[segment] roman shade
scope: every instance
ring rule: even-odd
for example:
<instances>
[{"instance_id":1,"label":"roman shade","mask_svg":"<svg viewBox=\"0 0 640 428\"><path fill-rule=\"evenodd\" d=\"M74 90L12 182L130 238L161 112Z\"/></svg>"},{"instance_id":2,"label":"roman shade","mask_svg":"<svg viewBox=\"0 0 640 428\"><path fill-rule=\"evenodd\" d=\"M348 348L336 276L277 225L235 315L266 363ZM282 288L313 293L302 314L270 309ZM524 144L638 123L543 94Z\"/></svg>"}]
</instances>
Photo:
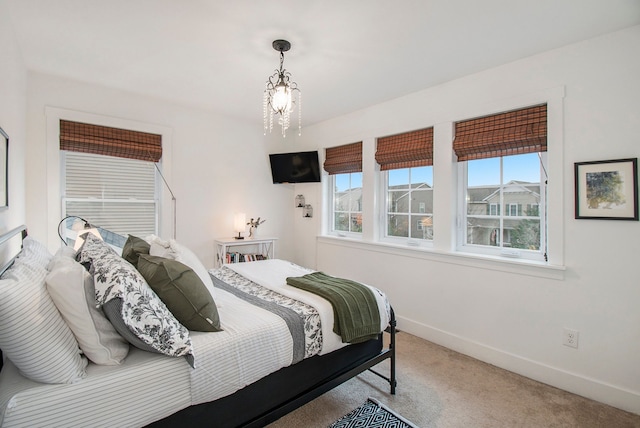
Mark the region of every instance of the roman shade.
<instances>
[{"instance_id":1,"label":"roman shade","mask_svg":"<svg viewBox=\"0 0 640 428\"><path fill-rule=\"evenodd\" d=\"M386 170L415 167L428 166L433 165L433 127L423 129L379 138L378 137L375 158L381 170Z\"/></svg>"},{"instance_id":2,"label":"roman shade","mask_svg":"<svg viewBox=\"0 0 640 428\"><path fill-rule=\"evenodd\" d=\"M535 106L498 114L457 122L455 126L455 137L453 147L459 161L463 161L547 151L547 104Z\"/></svg>"},{"instance_id":3,"label":"roman shade","mask_svg":"<svg viewBox=\"0 0 640 428\"><path fill-rule=\"evenodd\" d=\"M326 149L325 157L324 168L330 175L347 173L362 172L362 142L359 142Z\"/></svg>"},{"instance_id":4,"label":"roman shade","mask_svg":"<svg viewBox=\"0 0 640 428\"><path fill-rule=\"evenodd\" d=\"M155 134L76 122L64 120L60 120L60 149L64 150L147 161L158 162L162 156L162 136Z\"/></svg>"}]
</instances>

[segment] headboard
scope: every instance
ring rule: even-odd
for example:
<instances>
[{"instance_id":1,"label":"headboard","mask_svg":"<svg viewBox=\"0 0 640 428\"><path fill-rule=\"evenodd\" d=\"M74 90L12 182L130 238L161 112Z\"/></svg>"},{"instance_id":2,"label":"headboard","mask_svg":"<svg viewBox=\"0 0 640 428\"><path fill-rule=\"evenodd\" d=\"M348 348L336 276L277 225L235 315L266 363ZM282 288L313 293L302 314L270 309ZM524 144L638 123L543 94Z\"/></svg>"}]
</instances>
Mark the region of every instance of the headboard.
<instances>
[{"instance_id":1,"label":"headboard","mask_svg":"<svg viewBox=\"0 0 640 428\"><path fill-rule=\"evenodd\" d=\"M22 242L27 235L27 228L24 224L0 235L0 254L2 266L0 269L0 277L11 266L22 248ZM0 351L0 370L2 369L3 363L3 357L1 349ZM21 236L18 241L17 236Z\"/></svg>"},{"instance_id":2,"label":"headboard","mask_svg":"<svg viewBox=\"0 0 640 428\"><path fill-rule=\"evenodd\" d=\"M0 277L12 264L22 247L22 241L27 235L27 228L24 224L1 235L0 236L0 255L2 259L2 266L0 269ZM21 238L19 242L16 238L20 234Z\"/></svg>"}]
</instances>

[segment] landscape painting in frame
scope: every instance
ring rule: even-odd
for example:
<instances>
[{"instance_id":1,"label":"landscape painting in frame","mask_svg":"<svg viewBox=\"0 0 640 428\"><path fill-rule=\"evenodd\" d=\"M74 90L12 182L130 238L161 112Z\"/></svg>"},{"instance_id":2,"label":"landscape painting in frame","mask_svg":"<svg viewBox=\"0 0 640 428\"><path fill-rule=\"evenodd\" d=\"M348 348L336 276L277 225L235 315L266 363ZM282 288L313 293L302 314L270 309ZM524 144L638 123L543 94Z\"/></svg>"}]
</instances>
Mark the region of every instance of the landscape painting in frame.
<instances>
[{"instance_id":1,"label":"landscape painting in frame","mask_svg":"<svg viewBox=\"0 0 640 428\"><path fill-rule=\"evenodd\" d=\"M637 165L637 158L624 159L575 163L575 219L584 219L638 220Z\"/></svg>"},{"instance_id":2,"label":"landscape painting in frame","mask_svg":"<svg viewBox=\"0 0 640 428\"><path fill-rule=\"evenodd\" d=\"M8 206L8 147L9 137L1 127L0 130L0 209L7 208Z\"/></svg>"}]
</instances>

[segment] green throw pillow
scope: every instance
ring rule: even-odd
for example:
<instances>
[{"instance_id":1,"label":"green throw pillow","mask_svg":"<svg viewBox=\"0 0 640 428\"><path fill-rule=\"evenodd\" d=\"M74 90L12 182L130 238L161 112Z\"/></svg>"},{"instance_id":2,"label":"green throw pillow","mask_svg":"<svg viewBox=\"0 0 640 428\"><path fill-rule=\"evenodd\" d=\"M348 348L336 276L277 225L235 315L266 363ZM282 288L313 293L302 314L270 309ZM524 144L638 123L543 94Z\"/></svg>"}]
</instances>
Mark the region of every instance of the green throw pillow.
<instances>
[{"instance_id":1,"label":"green throw pillow","mask_svg":"<svg viewBox=\"0 0 640 428\"><path fill-rule=\"evenodd\" d=\"M189 330L210 332L221 331L219 316L214 300L202 281L192 269L180 262L162 257L140 254L137 268L149 285L181 324Z\"/></svg>"},{"instance_id":2,"label":"green throw pillow","mask_svg":"<svg viewBox=\"0 0 640 428\"><path fill-rule=\"evenodd\" d=\"M122 257L134 266L137 266L138 260L139 255L144 254L148 255L150 250L150 244L144 240L135 236L129 235L126 241L122 250Z\"/></svg>"}]
</instances>

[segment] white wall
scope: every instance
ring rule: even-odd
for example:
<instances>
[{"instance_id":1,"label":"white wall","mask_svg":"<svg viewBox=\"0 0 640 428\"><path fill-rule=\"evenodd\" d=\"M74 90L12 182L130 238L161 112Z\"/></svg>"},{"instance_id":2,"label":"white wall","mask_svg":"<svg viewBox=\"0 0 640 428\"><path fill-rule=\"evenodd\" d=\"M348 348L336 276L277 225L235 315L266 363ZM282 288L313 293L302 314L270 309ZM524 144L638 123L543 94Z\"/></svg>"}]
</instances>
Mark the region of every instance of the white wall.
<instances>
[{"instance_id":1,"label":"white wall","mask_svg":"<svg viewBox=\"0 0 640 428\"><path fill-rule=\"evenodd\" d=\"M0 233L14 228L26 222L25 199L25 174L24 170L25 158L26 90L26 70L13 33L13 29L4 3L0 3L0 58L2 58L2 67L0 67L0 126L10 137L9 150L8 188L9 196L9 207L0 209Z\"/></svg>"},{"instance_id":2,"label":"white wall","mask_svg":"<svg viewBox=\"0 0 640 428\"><path fill-rule=\"evenodd\" d=\"M576 220L573 213L573 162L639 157L640 147L637 130L640 125L640 55L640 26L528 58L306 128L300 144L308 148L321 148L364 140L364 187L375 182L373 154L375 137L435 125L440 136L435 148L450 147L450 138L442 144L452 121L464 119L469 112L482 111L492 113L493 106L558 90L564 95L559 108L549 117L556 130L560 129L561 150L550 147L563 162L556 168L553 199L556 203L553 229L563 231L549 239L564 243L555 249L557 260L564 260L565 271L553 271L542 275L495 264L482 268L445 253L451 248L441 248L429 254L329 238L317 238L323 221L319 212L311 225L296 219L296 242L301 243L295 260L336 275L344 276L375 285L387 292L399 318L401 329L527 376L636 413L640 413L640 309L640 263L640 222L628 221ZM453 193L449 153L436 153L434 187L443 185ZM579 330L579 349L562 346L563 327ZM364 220L374 221L375 193L364 191ZM317 186L306 190L319 208L323 190ZM372 239L376 231L364 231L365 240ZM455 210L445 207L444 212L455 216ZM451 203L447 196L437 202ZM456 224L451 217L444 224Z\"/></svg>"},{"instance_id":3,"label":"white wall","mask_svg":"<svg viewBox=\"0 0 640 428\"><path fill-rule=\"evenodd\" d=\"M263 136L259 102L255 123L244 123L214 112L195 109L102 87L42 74L29 72L28 76L27 171L27 219L31 234L47 242L50 249L54 250L60 245L55 228L60 218L59 185L48 177L55 177L59 168L56 152L56 139L47 138L46 111L59 110L104 117L107 123L138 123L151 128L167 129L171 136L171 149L163 162L170 161L168 181L177 199L177 240L193 250L208 268L214 266L213 240L218 237L229 237L233 235L233 216L236 211L246 212L248 217L259 216L268 220L259 229L263 236L272 235L279 238L277 249L279 257L292 257L292 238L288 225L292 223L293 186L283 187L272 184L268 156L272 145L286 145L277 149L289 150L291 142L282 142ZM165 220L165 236L170 233Z\"/></svg>"}]
</instances>

